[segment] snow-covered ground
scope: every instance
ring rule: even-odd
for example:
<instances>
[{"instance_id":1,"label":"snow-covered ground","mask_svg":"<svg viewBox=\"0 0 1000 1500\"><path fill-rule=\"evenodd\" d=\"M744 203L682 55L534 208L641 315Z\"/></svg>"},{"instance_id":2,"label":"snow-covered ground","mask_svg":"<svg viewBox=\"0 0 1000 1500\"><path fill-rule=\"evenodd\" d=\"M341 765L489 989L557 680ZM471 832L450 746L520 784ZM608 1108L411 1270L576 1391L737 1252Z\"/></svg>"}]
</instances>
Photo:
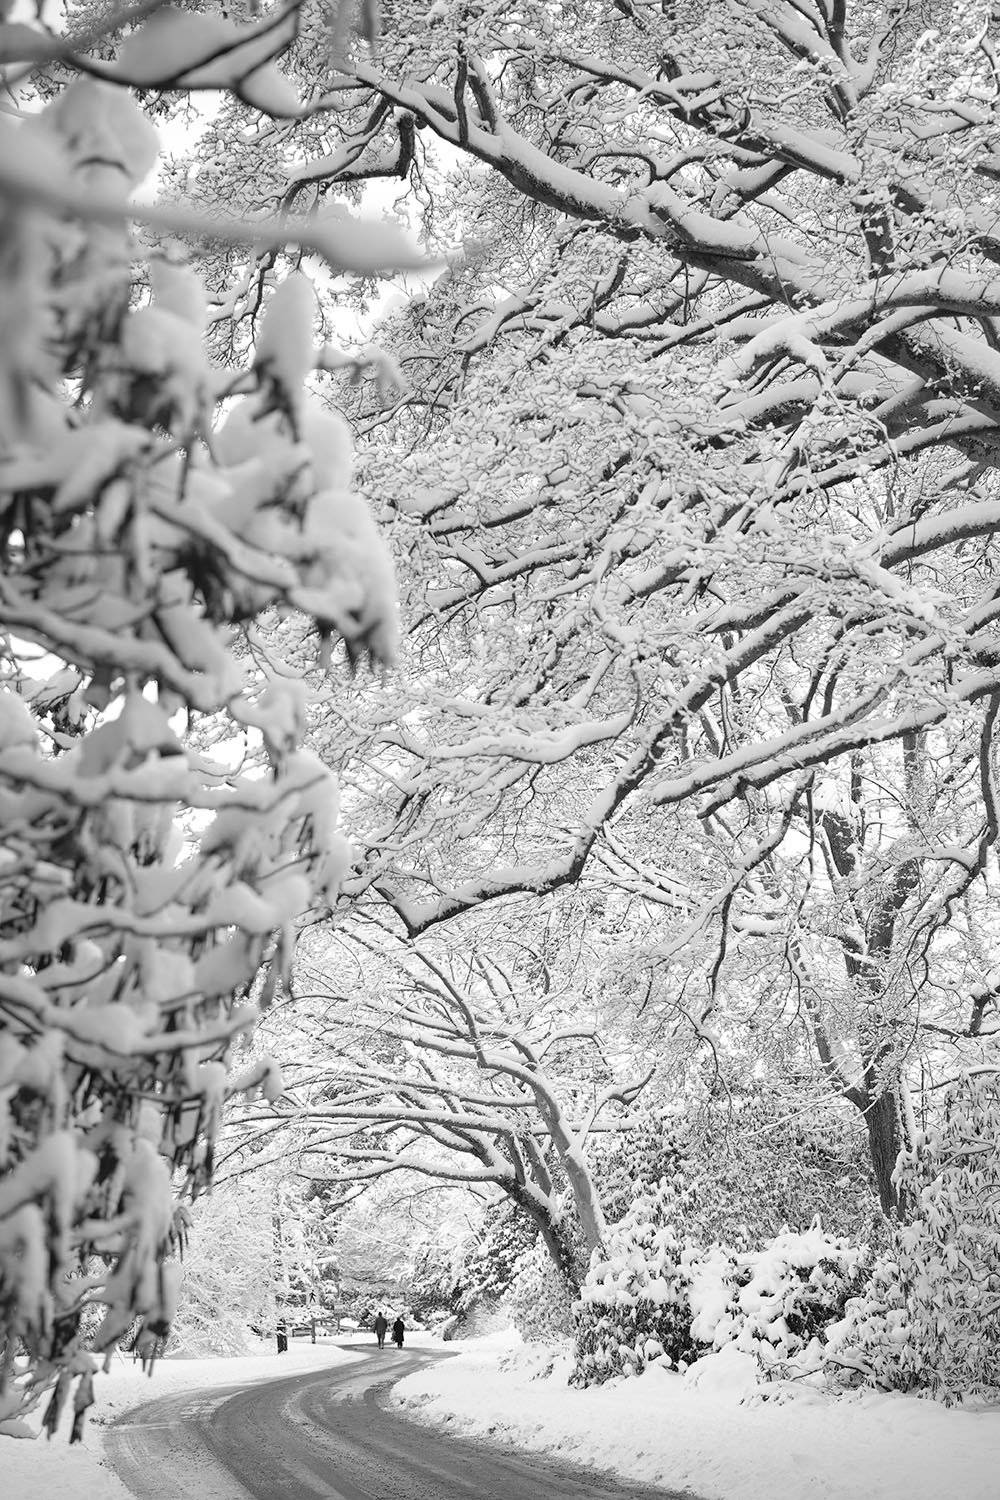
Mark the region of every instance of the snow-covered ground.
<instances>
[{"instance_id":1,"label":"snow-covered ground","mask_svg":"<svg viewBox=\"0 0 1000 1500\"><path fill-rule=\"evenodd\" d=\"M699 1362L697 1379L651 1369L638 1380L621 1380L580 1392L567 1386L569 1359L504 1336L449 1347L462 1352L406 1378L394 1388L394 1398L407 1415L460 1433L615 1470L626 1477L691 1491L705 1500L963 1500L996 1500L1000 1490L1000 1408L947 1409L929 1401L870 1393L833 1397L808 1386L756 1388L749 1358L730 1350ZM124 1358L97 1382L98 1403L87 1424L83 1444L70 1449L63 1430L53 1441L0 1439L2 1493L21 1500L129 1500L129 1494L103 1460L103 1431L117 1415L159 1395L266 1380L343 1363L354 1355L336 1347L295 1342L285 1356L268 1351L238 1359L164 1360L151 1380ZM358 1348L371 1346L371 1335L361 1335Z\"/></svg>"},{"instance_id":2,"label":"snow-covered ground","mask_svg":"<svg viewBox=\"0 0 1000 1500\"><path fill-rule=\"evenodd\" d=\"M834 1396L808 1386L756 1387L752 1358L730 1349L699 1362L687 1378L652 1366L642 1377L578 1391L567 1386L570 1359L499 1338L464 1346L462 1355L409 1375L394 1388L394 1398L409 1416L439 1424L448 1432L487 1436L493 1441L611 1469L628 1478L689 1490L706 1500L995 1500L1000 1492L1000 1408L957 1409L914 1398L868 1392Z\"/></svg>"},{"instance_id":3,"label":"snow-covered ground","mask_svg":"<svg viewBox=\"0 0 1000 1500\"><path fill-rule=\"evenodd\" d=\"M87 1417L82 1444L68 1446L68 1419L53 1440L0 1438L0 1494L13 1500L60 1500L69 1495L75 1500L132 1500L131 1494L107 1466L103 1456L103 1432L109 1423L125 1411L161 1396L183 1391L239 1384L245 1385L343 1363L355 1358L351 1353L322 1342L315 1345L293 1341L286 1353L278 1356L272 1343L259 1354L236 1358L166 1359L158 1362L151 1379L132 1360L117 1356L110 1371L95 1380L96 1403ZM359 1343L371 1344L371 1335ZM31 1424L37 1429L40 1417Z\"/></svg>"}]
</instances>

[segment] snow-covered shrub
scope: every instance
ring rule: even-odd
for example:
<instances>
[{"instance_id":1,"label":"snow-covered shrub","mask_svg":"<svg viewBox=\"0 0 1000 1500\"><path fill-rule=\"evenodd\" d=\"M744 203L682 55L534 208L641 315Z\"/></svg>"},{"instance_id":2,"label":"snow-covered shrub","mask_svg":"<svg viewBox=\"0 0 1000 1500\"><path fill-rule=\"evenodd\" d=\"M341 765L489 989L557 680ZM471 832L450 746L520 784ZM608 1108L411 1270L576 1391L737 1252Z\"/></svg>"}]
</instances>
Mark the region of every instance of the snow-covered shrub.
<instances>
[{"instance_id":1,"label":"snow-covered shrub","mask_svg":"<svg viewBox=\"0 0 1000 1500\"><path fill-rule=\"evenodd\" d=\"M499 1305L526 1342L550 1342L573 1337L573 1298L564 1278L560 1276L540 1236L531 1247L520 1255L515 1263L512 1279Z\"/></svg>"},{"instance_id":2,"label":"snow-covered shrub","mask_svg":"<svg viewBox=\"0 0 1000 1500\"><path fill-rule=\"evenodd\" d=\"M839 1318L865 1272L866 1251L826 1232L817 1218L805 1232L785 1229L755 1250L738 1252L716 1241L704 1247L678 1235L674 1226L697 1197L667 1178L652 1193L640 1195L622 1221L609 1233L607 1255L595 1257L577 1305L577 1384L591 1384L619 1374L638 1374L654 1359L689 1364L710 1351L732 1344L756 1358L765 1375L819 1367L819 1349L827 1326Z\"/></svg>"},{"instance_id":3,"label":"snow-covered shrub","mask_svg":"<svg viewBox=\"0 0 1000 1500\"><path fill-rule=\"evenodd\" d=\"M434 1328L441 1327L454 1317L453 1303L456 1295L458 1253L453 1245L441 1245L434 1243L425 1243L417 1248L408 1285L408 1296L415 1315Z\"/></svg>"},{"instance_id":4,"label":"snow-covered shrub","mask_svg":"<svg viewBox=\"0 0 1000 1500\"><path fill-rule=\"evenodd\" d=\"M691 1243L681 1239L673 1226L684 1209L684 1190L672 1179L663 1179L652 1191L639 1194L622 1220L608 1231L606 1254L596 1253L576 1307L576 1362L573 1381L581 1386L601 1382L617 1374L639 1374L652 1360L689 1361L697 1355L689 1293L695 1256Z\"/></svg>"},{"instance_id":5,"label":"snow-covered shrub","mask_svg":"<svg viewBox=\"0 0 1000 1500\"><path fill-rule=\"evenodd\" d=\"M470 1240L455 1261L451 1306L456 1319L453 1332L485 1332L500 1320L499 1307L513 1280L519 1260L534 1244L538 1232L530 1220L504 1199L488 1206L476 1236Z\"/></svg>"},{"instance_id":6,"label":"snow-covered shrub","mask_svg":"<svg viewBox=\"0 0 1000 1500\"><path fill-rule=\"evenodd\" d=\"M975 1390L995 1392L1000 1386L1000 1109L1000 1076L990 1074L960 1081L944 1097L941 1120L917 1138L912 1150L902 1153L896 1170L902 1199L910 1205L913 1221L890 1228L888 1249L879 1257L864 1293L848 1303L843 1320L830 1332L829 1355L832 1368L886 1389L923 1390L947 1400Z\"/></svg>"},{"instance_id":7,"label":"snow-covered shrub","mask_svg":"<svg viewBox=\"0 0 1000 1500\"><path fill-rule=\"evenodd\" d=\"M866 1250L827 1233L817 1218L807 1231L783 1230L759 1249L739 1254L726 1282L727 1304L716 1319L713 1312L721 1303L720 1279L703 1274L688 1293L695 1313L691 1330L699 1340L718 1349L729 1343L756 1356L764 1372L776 1375L821 1366L820 1346L829 1325L842 1316L846 1304L866 1273Z\"/></svg>"}]
</instances>

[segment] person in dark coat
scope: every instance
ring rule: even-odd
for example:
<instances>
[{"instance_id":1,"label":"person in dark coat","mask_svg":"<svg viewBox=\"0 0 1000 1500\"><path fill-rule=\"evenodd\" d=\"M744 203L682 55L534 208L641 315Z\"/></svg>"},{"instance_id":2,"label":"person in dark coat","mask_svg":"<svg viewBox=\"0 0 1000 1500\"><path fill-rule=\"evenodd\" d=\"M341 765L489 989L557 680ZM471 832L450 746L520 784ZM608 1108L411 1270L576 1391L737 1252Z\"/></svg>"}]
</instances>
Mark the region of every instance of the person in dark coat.
<instances>
[{"instance_id":1,"label":"person in dark coat","mask_svg":"<svg viewBox=\"0 0 1000 1500\"><path fill-rule=\"evenodd\" d=\"M403 1340L405 1329L404 1324L401 1317L397 1317L392 1326L392 1333L393 1341L400 1350L403 1346Z\"/></svg>"},{"instance_id":2,"label":"person in dark coat","mask_svg":"<svg viewBox=\"0 0 1000 1500\"><path fill-rule=\"evenodd\" d=\"M373 1327L376 1334L378 1346L380 1349L384 1348L384 1343L386 1332L388 1328L388 1322L381 1310L375 1316Z\"/></svg>"}]
</instances>

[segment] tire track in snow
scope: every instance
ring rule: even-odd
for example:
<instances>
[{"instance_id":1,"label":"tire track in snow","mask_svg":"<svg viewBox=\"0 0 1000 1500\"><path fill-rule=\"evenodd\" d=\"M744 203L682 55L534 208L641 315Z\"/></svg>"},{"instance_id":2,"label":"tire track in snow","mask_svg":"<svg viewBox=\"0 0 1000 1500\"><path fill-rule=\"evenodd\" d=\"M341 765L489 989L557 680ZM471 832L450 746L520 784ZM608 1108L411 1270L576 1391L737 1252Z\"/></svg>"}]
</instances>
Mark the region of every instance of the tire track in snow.
<instances>
[{"instance_id":1,"label":"tire track in snow","mask_svg":"<svg viewBox=\"0 0 1000 1500\"><path fill-rule=\"evenodd\" d=\"M231 1387L161 1398L131 1412L107 1430L106 1451L110 1464L138 1500L175 1500L189 1493L203 1500L692 1500L692 1496L622 1481L550 1459L444 1435L383 1407L391 1384L442 1355L419 1350L373 1352L363 1360L240 1388Z\"/></svg>"}]
</instances>

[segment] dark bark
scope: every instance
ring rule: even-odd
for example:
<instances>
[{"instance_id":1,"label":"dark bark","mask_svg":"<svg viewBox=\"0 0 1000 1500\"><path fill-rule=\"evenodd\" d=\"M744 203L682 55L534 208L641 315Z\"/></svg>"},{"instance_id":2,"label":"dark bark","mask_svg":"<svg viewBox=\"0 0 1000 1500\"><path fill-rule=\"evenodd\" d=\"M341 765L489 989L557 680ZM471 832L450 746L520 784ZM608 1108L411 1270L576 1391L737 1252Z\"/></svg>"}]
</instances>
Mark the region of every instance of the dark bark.
<instances>
[{"instance_id":1,"label":"dark bark","mask_svg":"<svg viewBox=\"0 0 1000 1500\"><path fill-rule=\"evenodd\" d=\"M579 1294L581 1280L575 1256L566 1241L560 1226L549 1220L545 1224L541 1224L540 1229L546 1248L566 1286L575 1297Z\"/></svg>"},{"instance_id":2,"label":"dark bark","mask_svg":"<svg viewBox=\"0 0 1000 1500\"><path fill-rule=\"evenodd\" d=\"M575 1296L579 1294L581 1282L580 1269L572 1247L565 1234L562 1224L557 1221L526 1192L522 1193L507 1187L508 1196L529 1216L537 1228L553 1263L568 1289Z\"/></svg>"},{"instance_id":3,"label":"dark bark","mask_svg":"<svg viewBox=\"0 0 1000 1500\"><path fill-rule=\"evenodd\" d=\"M892 1179L898 1156L905 1143L896 1089L888 1088L868 1103L864 1111L871 1158L881 1205L886 1217L904 1220L907 1213L907 1205Z\"/></svg>"},{"instance_id":4,"label":"dark bark","mask_svg":"<svg viewBox=\"0 0 1000 1500\"><path fill-rule=\"evenodd\" d=\"M921 867L917 858L901 859L866 922L864 909L855 904L855 915L865 934L864 942L846 933L839 938L845 969L861 1003L861 1049L864 1063L862 1080L842 1088L842 1094L860 1109L865 1120L873 1172L882 1209L888 1218L904 1220L908 1207L892 1179L899 1153L908 1142L900 1112L900 1078L891 1076L886 1083L880 1075L891 1054L880 1017L885 995L886 967L892 954L900 919L920 883ZM821 820L833 869L842 880L857 879L865 836L865 827L860 764L856 756L851 759L851 816L826 811ZM911 816L920 817L925 799L921 737L912 733L903 736L903 762ZM830 1045L820 1030L820 1056L826 1062L822 1044L832 1060Z\"/></svg>"}]
</instances>

